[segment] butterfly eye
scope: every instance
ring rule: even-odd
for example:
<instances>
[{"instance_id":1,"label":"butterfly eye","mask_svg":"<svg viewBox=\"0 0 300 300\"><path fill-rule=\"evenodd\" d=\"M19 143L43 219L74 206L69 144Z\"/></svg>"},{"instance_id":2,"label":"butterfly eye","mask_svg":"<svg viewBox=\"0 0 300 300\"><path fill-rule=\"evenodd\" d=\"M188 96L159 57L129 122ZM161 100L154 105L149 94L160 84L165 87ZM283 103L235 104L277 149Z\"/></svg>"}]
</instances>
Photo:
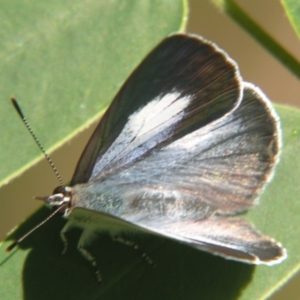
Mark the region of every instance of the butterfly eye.
<instances>
[{"instance_id":1,"label":"butterfly eye","mask_svg":"<svg viewBox=\"0 0 300 300\"><path fill-rule=\"evenodd\" d=\"M59 186L57 187L53 190L53 194L57 194L62 193L60 194L65 194L65 187L63 186Z\"/></svg>"}]
</instances>

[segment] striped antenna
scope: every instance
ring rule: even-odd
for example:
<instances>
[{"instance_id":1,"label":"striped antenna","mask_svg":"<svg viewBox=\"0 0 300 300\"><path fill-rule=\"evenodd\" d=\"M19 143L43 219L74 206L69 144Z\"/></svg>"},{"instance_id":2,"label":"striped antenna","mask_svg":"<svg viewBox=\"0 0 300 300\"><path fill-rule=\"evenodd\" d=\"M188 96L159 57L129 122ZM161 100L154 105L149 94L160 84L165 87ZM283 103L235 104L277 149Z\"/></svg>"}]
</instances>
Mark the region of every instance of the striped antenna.
<instances>
[{"instance_id":1,"label":"striped antenna","mask_svg":"<svg viewBox=\"0 0 300 300\"><path fill-rule=\"evenodd\" d=\"M67 206L65 205L57 208L53 213L40 223L28 232L22 236L22 237L15 241L7 247L5 251L8 253L12 250L26 238L37 229L39 228L52 218L55 215L59 212L60 212L61 208Z\"/></svg>"},{"instance_id":2,"label":"striped antenna","mask_svg":"<svg viewBox=\"0 0 300 300\"><path fill-rule=\"evenodd\" d=\"M14 107L18 113L29 132L33 138L35 142L40 149L44 155L50 166L54 172L59 182L60 186L64 186L64 183L57 169L49 155L48 155L36 136L33 131L30 125L24 115L17 101L14 97L11 97L11 100Z\"/></svg>"}]
</instances>

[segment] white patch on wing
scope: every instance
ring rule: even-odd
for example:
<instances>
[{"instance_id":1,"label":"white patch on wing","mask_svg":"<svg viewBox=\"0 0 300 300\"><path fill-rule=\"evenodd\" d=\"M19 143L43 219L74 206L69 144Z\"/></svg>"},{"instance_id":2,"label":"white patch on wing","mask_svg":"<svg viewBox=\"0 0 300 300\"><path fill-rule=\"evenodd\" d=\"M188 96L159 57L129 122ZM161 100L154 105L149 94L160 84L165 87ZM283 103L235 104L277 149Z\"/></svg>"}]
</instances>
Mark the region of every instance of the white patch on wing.
<instances>
[{"instance_id":1,"label":"white patch on wing","mask_svg":"<svg viewBox=\"0 0 300 300\"><path fill-rule=\"evenodd\" d=\"M157 96L153 101L149 103L139 111L130 116L129 121L124 128L125 130L127 126L137 132L137 137L138 137L152 130L163 123L165 123L169 120L174 116L177 115L185 109L189 102L189 97L179 98L180 94L178 93L166 94L161 100ZM178 119L173 121L178 121Z\"/></svg>"},{"instance_id":2,"label":"white patch on wing","mask_svg":"<svg viewBox=\"0 0 300 300\"><path fill-rule=\"evenodd\" d=\"M212 147L212 145L224 139L224 137L236 134L237 136L239 132L243 132L245 129L241 118L235 118L235 114L231 113L230 115L226 115L188 134L168 145L165 149L173 151L183 151L195 154L195 153L203 153L207 148ZM218 151L218 147L214 146L214 151ZM220 151L221 153L225 150L221 147ZM240 136L241 141L244 136ZM238 143L235 147L239 147ZM233 142L231 139L231 143Z\"/></svg>"},{"instance_id":3,"label":"white patch on wing","mask_svg":"<svg viewBox=\"0 0 300 300\"><path fill-rule=\"evenodd\" d=\"M165 129L169 128L179 122L182 118L184 114L184 109L189 105L191 98L190 96L180 97L180 93L176 92L167 94L161 98L162 97L157 97L139 110L135 112L129 117L127 122L120 134L112 144L105 154L98 160L94 167L91 178L96 176L110 163L115 159L124 156L134 149L135 149L135 156L139 156L139 151L138 147L141 146L156 135L163 134Z\"/></svg>"}]
</instances>

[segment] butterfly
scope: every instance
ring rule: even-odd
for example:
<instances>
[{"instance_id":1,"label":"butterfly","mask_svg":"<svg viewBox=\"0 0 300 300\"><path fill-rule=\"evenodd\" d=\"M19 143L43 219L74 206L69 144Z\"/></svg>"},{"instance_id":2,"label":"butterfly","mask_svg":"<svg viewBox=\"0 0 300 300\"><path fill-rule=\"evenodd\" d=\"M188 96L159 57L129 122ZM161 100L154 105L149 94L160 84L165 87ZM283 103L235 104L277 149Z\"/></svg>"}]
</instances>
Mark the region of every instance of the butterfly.
<instances>
[{"instance_id":1,"label":"butterfly","mask_svg":"<svg viewBox=\"0 0 300 300\"><path fill-rule=\"evenodd\" d=\"M83 255L95 265L95 258L85 249L97 232L108 231L114 238L127 232L136 233L149 232L176 240L189 246L227 258L253 264L273 265L285 259L286 251L278 242L256 230L241 214L253 207L267 182L271 179L280 153L280 134L279 119L270 102L260 89L242 80L236 63L222 50L212 43L199 36L181 33L168 36L143 60L126 81L103 116L81 156L69 186L59 186L51 196L44 198L45 202L62 212L69 220L62 230L61 236L67 246L65 234L72 226L79 226L84 230L77 246ZM100 272L97 277L101 282Z\"/></svg>"}]
</instances>

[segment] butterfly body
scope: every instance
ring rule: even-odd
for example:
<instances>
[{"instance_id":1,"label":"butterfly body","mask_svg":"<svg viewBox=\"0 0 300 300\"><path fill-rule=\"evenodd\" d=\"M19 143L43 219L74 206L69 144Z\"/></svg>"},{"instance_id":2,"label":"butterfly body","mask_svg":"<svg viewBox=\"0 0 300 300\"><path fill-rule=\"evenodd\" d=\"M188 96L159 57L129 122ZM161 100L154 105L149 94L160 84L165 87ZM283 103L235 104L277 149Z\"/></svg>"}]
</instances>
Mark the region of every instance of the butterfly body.
<instances>
[{"instance_id":1,"label":"butterfly body","mask_svg":"<svg viewBox=\"0 0 300 300\"><path fill-rule=\"evenodd\" d=\"M167 38L153 50L127 80L104 115L86 147L78 164L70 187L61 189L46 200L48 204L65 208L65 216L70 219L63 231L74 225L85 228L80 243L81 249L95 232L108 231L113 235L129 232L150 232L174 239L196 248L228 258L254 264L275 264L281 262L287 255L281 244L257 231L247 220L239 215L255 205L259 195L272 176L279 156L280 146L280 135L279 120L270 102L258 87L242 81L235 63L217 46L195 35L176 34Z\"/></svg>"}]
</instances>

